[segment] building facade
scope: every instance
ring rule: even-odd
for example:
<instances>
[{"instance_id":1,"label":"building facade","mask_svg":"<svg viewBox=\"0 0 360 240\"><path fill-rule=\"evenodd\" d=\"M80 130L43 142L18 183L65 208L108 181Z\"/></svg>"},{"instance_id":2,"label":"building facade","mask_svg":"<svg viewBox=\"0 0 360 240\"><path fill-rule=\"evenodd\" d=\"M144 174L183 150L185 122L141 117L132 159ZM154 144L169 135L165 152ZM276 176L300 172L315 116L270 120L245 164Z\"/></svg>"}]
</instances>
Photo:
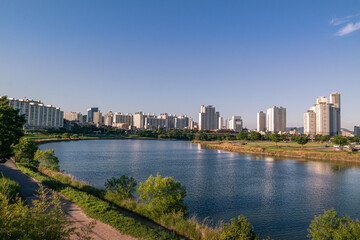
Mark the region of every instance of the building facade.
<instances>
[{"instance_id":1,"label":"building facade","mask_svg":"<svg viewBox=\"0 0 360 240\"><path fill-rule=\"evenodd\" d=\"M257 131L260 132L260 131L265 132L266 130L266 114L261 111L257 113Z\"/></svg>"},{"instance_id":2,"label":"building facade","mask_svg":"<svg viewBox=\"0 0 360 240\"><path fill-rule=\"evenodd\" d=\"M229 120L228 125L228 127L226 128L236 131L242 131L243 127L243 122L241 116L231 116L233 117Z\"/></svg>"},{"instance_id":3,"label":"building facade","mask_svg":"<svg viewBox=\"0 0 360 240\"><path fill-rule=\"evenodd\" d=\"M94 123L94 113L99 111L100 110L96 107L92 107L94 108L89 108L87 111L87 122L92 123Z\"/></svg>"},{"instance_id":4,"label":"building facade","mask_svg":"<svg viewBox=\"0 0 360 240\"><path fill-rule=\"evenodd\" d=\"M328 135L333 136L341 133L341 112L340 97L340 93L331 93L330 96L330 102L328 102L328 98L324 97L324 96L317 98L316 103L311 107L309 111L304 114L304 134L311 135Z\"/></svg>"},{"instance_id":5,"label":"building facade","mask_svg":"<svg viewBox=\"0 0 360 240\"><path fill-rule=\"evenodd\" d=\"M267 109L267 130L270 132L285 132L286 130L286 108L273 106L273 107Z\"/></svg>"},{"instance_id":6,"label":"building facade","mask_svg":"<svg viewBox=\"0 0 360 240\"><path fill-rule=\"evenodd\" d=\"M199 130L213 130L218 129L219 123L218 124L220 116L219 112L216 112L214 107L210 105L206 106L202 105L201 108L199 115Z\"/></svg>"},{"instance_id":7,"label":"building facade","mask_svg":"<svg viewBox=\"0 0 360 240\"><path fill-rule=\"evenodd\" d=\"M15 109L19 110L19 114L25 116L26 120L24 127L27 129L49 129L53 128L57 129L63 127L64 112L60 110L60 108L49 105L45 105L40 101L35 101L31 99L19 99L9 98L8 100L10 105Z\"/></svg>"}]
</instances>

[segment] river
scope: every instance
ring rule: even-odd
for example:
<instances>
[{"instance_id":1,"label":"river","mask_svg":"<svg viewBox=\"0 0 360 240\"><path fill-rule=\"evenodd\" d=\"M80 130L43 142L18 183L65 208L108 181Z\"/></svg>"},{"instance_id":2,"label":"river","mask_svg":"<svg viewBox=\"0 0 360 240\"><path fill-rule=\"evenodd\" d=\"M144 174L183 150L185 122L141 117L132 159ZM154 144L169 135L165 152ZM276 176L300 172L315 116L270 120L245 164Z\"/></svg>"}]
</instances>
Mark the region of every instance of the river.
<instances>
[{"instance_id":1,"label":"river","mask_svg":"<svg viewBox=\"0 0 360 240\"><path fill-rule=\"evenodd\" d=\"M321 214L325 210L333 208L341 215L346 214L354 218L360 218L360 207L359 203L360 195L360 168L354 165L344 165L326 162L312 161L303 161L287 159L275 159L271 157L252 155L245 155L213 149L206 149L197 144L184 141L134 140L87 140L85 141L55 142L39 145L40 149L54 149L60 161L60 168L71 174L77 179L82 180L99 188L103 188L106 179L123 175L132 176L139 182L145 181L150 174L155 175L159 172L163 176L171 176L187 188L186 202L189 206L190 214L195 214L200 220L209 217L215 223L219 221L227 221L242 214L254 225L255 231L263 237L270 236L275 239L306 239L307 229L315 215Z\"/></svg>"}]
</instances>

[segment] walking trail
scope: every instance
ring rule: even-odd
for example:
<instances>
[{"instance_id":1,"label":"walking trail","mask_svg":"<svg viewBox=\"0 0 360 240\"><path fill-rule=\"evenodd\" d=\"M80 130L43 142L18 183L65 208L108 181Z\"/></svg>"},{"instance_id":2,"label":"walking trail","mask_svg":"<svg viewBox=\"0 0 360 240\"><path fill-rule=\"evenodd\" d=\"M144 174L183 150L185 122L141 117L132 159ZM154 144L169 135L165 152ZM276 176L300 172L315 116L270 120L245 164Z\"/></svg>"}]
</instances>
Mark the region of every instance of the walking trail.
<instances>
[{"instance_id":1,"label":"walking trail","mask_svg":"<svg viewBox=\"0 0 360 240\"><path fill-rule=\"evenodd\" d=\"M123 234L118 231L112 227L99 221L93 219L87 216L80 207L73 203L64 196L58 193L64 210L69 220L73 223L73 227L75 227L79 229L87 225L91 222L95 221L96 223L93 229L92 239L97 240L111 240L115 239L124 240L136 240L136 238ZM19 183L22 190L22 194L29 203L34 199L36 194L39 187L40 182L30 177L18 170L14 162L9 160L5 163L0 165L0 171L8 178Z\"/></svg>"}]
</instances>

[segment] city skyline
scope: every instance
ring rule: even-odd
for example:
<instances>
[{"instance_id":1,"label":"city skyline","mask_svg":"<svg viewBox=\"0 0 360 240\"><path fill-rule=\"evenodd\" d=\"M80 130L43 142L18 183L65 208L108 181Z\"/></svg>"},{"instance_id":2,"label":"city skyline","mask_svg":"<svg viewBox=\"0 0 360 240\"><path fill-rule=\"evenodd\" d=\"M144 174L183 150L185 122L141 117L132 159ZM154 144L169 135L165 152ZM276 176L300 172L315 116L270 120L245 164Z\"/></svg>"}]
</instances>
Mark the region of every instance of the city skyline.
<instances>
[{"instance_id":1,"label":"city skyline","mask_svg":"<svg viewBox=\"0 0 360 240\"><path fill-rule=\"evenodd\" d=\"M359 102L357 89L360 77L360 44L360 14L360 1L339 2L335 1L267 2L245 2L199 1L188 3L181 1L164 2L154 1L91 3L67 1L53 3L40 1L4 1L0 10L0 23L2 36L0 40L0 95L17 98L29 97L60 107L65 112L75 111L84 113L88 107L97 106L104 113L110 111L156 113L168 112L178 115L185 114L197 119L199 105L214 105L224 119L229 119L232 115L242 116L245 128L256 129L256 113L273 105L287 108L287 127L303 127L303 115L313 103L313 99L325 92L340 92L342 96L342 127L351 129L360 123L360 112L352 109L358 109Z\"/></svg>"}]
</instances>

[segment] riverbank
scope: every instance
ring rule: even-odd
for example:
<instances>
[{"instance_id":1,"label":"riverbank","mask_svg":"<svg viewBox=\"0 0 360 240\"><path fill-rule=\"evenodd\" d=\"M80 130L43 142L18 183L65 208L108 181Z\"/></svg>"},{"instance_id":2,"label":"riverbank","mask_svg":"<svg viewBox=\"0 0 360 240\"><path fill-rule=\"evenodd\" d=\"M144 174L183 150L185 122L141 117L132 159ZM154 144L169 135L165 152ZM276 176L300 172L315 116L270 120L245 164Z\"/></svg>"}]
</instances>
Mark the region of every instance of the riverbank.
<instances>
[{"instance_id":1,"label":"riverbank","mask_svg":"<svg viewBox=\"0 0 360 240\"><path fill-rule=\"evenodd\" d=\"M193 143L198 143L207 148L212 149L219 149L227 151L249 154L263 155L275 157L284 157L300 159L309 160L337 161L345 162L349 162L360 163L360 153L356 152L338 151L331 150L332 148L324 150L326 148L317 147L313 147L301 149L300 147L286 146L286 144L281 145L278 147L260 141L250 144L246 144L242 142L238 141L230 141L226 142L220 141L211 142L201 141L193 141Z\"/></svg>"}]
</instances>

